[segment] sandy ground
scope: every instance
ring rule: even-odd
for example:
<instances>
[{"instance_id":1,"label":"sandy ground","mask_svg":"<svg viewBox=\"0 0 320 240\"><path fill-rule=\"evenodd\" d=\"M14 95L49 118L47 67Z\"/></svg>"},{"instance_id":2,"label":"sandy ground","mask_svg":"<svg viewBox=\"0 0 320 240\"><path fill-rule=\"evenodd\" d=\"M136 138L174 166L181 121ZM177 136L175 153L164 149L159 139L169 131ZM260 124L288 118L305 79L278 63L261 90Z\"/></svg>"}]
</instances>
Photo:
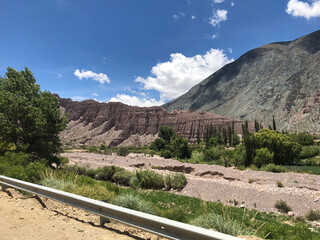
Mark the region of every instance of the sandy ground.
<instances>
[{"instance_id":1,"label":"sandy ground","mask_svg":"<svg viewBox=\"0 0 320 240\"><path fill-rule=\"evenodd\" d=\"M281 199L286 201L292 208L295 215L304 214L310 209L320 209L320 176L316 175L293 173L274 173L248 170L244 171L215 165L195 164L185 164L175 160L158 157L147 157L140 154L131 154L126 157L122 157L114 155L104 155L89 153L63 153L62 156L69 158L71 164L88 165L92 168L96 168L100 166L109 165L121 166L133 171L136 167L147 168L151 168L155 166L178 171L183 171L187 172L188 183L182 191L175 193L188 196L195 197L210 201L219 201L233 206L236 201L238 207L245 207L267 212L278 212L274 207L275 202ZM285 186L281 189L276 185L279 180ZM161 171L166 174L169 171Z\"/></svg>"},{"instance_id":2,"label":"sandy ground","mask_svg":"<svg viewBox=\"0 0 320 240\"><path fill-rule=\"evenodd\" d=\"M149 233L115 222L107 223L102 227L99 226L99 217L90 213L44 198L41 198L46 207L45 209L35 197L26 197L11 188L5 192L0 191L0 240L7 240L71 240L75 239L80 240L108 240L112 239L131 240L133 239L138 240L148 239L153 240L164 239Z\"/></svg>"}]
</instances>

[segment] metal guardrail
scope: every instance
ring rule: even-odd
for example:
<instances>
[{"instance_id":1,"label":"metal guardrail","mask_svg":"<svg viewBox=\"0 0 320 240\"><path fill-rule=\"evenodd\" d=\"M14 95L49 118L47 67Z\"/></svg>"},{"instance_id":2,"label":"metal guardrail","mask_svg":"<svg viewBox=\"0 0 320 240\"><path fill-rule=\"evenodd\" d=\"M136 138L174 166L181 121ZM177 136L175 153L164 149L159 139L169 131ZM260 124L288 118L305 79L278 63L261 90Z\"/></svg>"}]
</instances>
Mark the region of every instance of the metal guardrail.
<instances>
[{"instance_id":1,"label":"metal guardrail","mask_svg":"<svg viewBox=\"0 0 320 240\"><path fill-rule=\"evenodd\" d=\"M0 175L0 184L2 184L2 191L5 191L9 187L15 188L64 203L93 213L99 215L101 219L109 218L128 225L171 239L196 240L240 240L242 239L221 233L187 224L160 217L121 207L73 194L58 190L35 184L15 179Z\"/></svg>"}]
</instances>

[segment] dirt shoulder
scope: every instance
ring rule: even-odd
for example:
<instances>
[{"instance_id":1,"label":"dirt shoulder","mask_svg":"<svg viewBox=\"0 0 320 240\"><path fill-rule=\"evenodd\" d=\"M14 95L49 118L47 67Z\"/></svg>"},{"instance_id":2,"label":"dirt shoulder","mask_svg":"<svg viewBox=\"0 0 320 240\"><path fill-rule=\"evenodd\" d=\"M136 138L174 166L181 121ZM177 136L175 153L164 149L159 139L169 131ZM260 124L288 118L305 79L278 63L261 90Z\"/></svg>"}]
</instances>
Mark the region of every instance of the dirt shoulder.
<instances>
[{"instance_id":1,"label":"dirt shoulder","mask_svg":"<svg viewBox=\"0 0 320 240\"><path fill-rule=\"evenodd\" d=\"M310 209L320 209L320 176L316 175L293 173L273 173L261 171L254 171L250 170L242 171L235 169L215 165L197 164L187 164L171 159L164 159L160 157L146 157L140 154L131 154L126 157L122 157L114 155L104 155L89 153L63 153L62 156L69 158L71 164L88 165L92 168L96 168L100 166L113 165L124 167L133 171L136 167L149 168L155 167L163 169L165 174L169 172L165 170L171 170L185 172L188 179L188 183L182 191L177 193L188 196L195 197L210 201L219 201L228 204L238 203L237 206L245 207L267 212L277 212L273 204L280 199L284 200L292 207L294 214L304 214ZM279 180L285 186L281 189L276 185Z\"/></svg>"},{"instance_id":2,"label":"dirt shoulder","mask_svg":"<svg viewBox=\"0 0 320 240\"><path fill-rule=\"evenodd\" d=\"M10 188L5 192L0 191L0 240L11 240L15 239L20 240L54 240L58 239L67 240L71 240L75 239L84 240L90 239L97 240L117 239L130 240L134 239L139 240L147 239L154 240L163 239L155 235L115 222L108 223L103 227L99 227L99 217L93 214L44 198L41 198L46 207L44 209L37 199L30 197L25 197L18 192Z\"/></svg>"}]
</instances>

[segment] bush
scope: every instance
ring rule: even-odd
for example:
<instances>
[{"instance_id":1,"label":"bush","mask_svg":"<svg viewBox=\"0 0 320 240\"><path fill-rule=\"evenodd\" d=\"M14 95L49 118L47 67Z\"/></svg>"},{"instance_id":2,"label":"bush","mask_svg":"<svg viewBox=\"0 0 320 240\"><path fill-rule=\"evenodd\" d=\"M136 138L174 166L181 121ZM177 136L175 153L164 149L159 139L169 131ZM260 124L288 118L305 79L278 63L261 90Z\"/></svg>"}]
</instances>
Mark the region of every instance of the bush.
<instances>
[{"instance_id":1,"label":"bush","mask_svg":"<svg viewBox=\"0 0 320 240\"><path fill-rule=\"evenodd\" d=\"M213 147L209 149L205 149L204 152L203 157L203 161L208 162L216 161L220 160L221 155L217 150L217 149Z\"/></svg>"},{"instance_id":2,"label":"bush","mask_svg":"<svg viewBox=\"0 0 320 240\"><path fill-rule=\"evenodd\" d=\"M9 152L6 152L4 156L0 156L0 174L3 175L14 178L19 179L24 181L35 182L39 181L41 172L43 172L49 169L47 166L47 162L43 159L37 160L39 161L30 162L30 154Z\"/></svg>"},{"instance_id":3,"label":"bush","mask_svg":"<svg viewBox=\"0 0 320 240\"><path fill-rule=\"evenodd\" d=\"M127 170L121 170L123 171L119 171L114 174L111 179L112 179L112 181L116 183L121 185L130 186L130 182L131 178L135 175L133 173Z\"/></svg>"},{"instance_id":4,"label":"bush","mask_svg":"<svg viewBox=\"0 0 320 240\"><path fill-rule=\"evenodd\" d=\"M174 156L174 155L171 151L167 150L163 150L160 155L162 157L166 159L173 158Z\"/></svg>"},{"instance_id":5,"label":"bush","mask_svg":"<svg viewBox=\"0 0 320 240\"><path fill-rule=\"evenodd\" d=\"M165 140L161 139L163 138L158 138L156 139L155 140L155 141L151 143L150 148L151 149L155 151L159 151L165 148L166 143Z\"/></svg>"},{"instance_id":6,"label":"bush","mask_svg":"<svg viewBox=\"0 0 320 240\"><path fill-rule=\"evenodd\" d=\"M306 146L302 147L302 149L300 153L300 159L310 158L314 157L318 155L320 151L319 152L319 147L317 146Z\"/></svg>"},{"instance_id":7,"label":"bush","mask_svg":"<svg viewBox=\"0 0 320 240\"><path fill-rule=\"evenodd\" d=\"M316 221L320 220L320 212L319 210L315 210L311 209L306 213L305 218L310 221Z\"/></svg>"},{"instance_id":8,"label":"bush","mask_svg":"<svg viewBox=\"0 0 320 240\"><path fill-rule=\"evenodd\" d=\"M246 154L244 145L239 145L235 148L234 152L234 156L233 163L236 167L240 167L244 166Z\"/></svg>"},{"instance_id":9,"label":"bush","mask_svg":"<svg viewBox=\"0 0 320 240\"><path fill-rule=\"evenodd\" d=\"M99 151L97 147L95 146L90 146L88 149L89 152L92 153L99 153Z\"/></svg>"},{"instance_id":10,"label":"bush","mask_svg":"<svg viewBox=\"0 0 320 240\"><path fill-rule=\"evenodd\" d=\"M277 200L274 206L278 209L277 210L282 213L289 213L287 212L292 211L292 209L286 202L282 200L278 200L278 202Z\"/></svg>"},{"instance_id":11,"label":"bush","mask_svg":"<svg viewBox=\"0 0 320 240\"><path fill-rule=\"evenodd\" d=\"M285 172L285 168L282 166L277 165L273 164L269 164L261 168L262 171L272 172L276 173L280 173Z\"/></svg>"},{"instance_id":12,"label":"bush","mask_svg":"<svg viewBox=\"0 0 320 240\"><path fill-rule=\"evenodd\" d=\"M277 181L277 187L282 188L284 188L284 186L282 182L281 181Z\"/></svg>"},{"instance_id":13,"label":"bush","mask_svg":"<svg viewBox=\"0 0 320 240\"><path fill-rule=\"evenodd\" d=\"M120 156L127 156L129 153L128 149L125 147L119 147L117 150L117 155Z\"/></svg>"},{"instance_id":14,"label":"bush","mask_svg":"<svg viewBox=\"0 0 320 240\"><path fill-rule=\"evenodd\" d=\"M268 164L272 163L273 161L274 154L270 152L268 148L262 148L260 149L256 149L255 153L256 155L253 161L253 164L259 168Z\"/></svg>"},{"instance_id":15,"label":"bush","mask_svg":"<svg viewBox=\"0 0 320 240\"><path fill-rule=\"evenodd\" d=\"M138 170L135 175L138 181L141 188L150 189L160 189L164 188L164 180L163 176L153 171L149 170Z\"/></svg>"},{"instance_id":16,"label":"bush","mask_svg":"<svg viewBox=\"0 0 320 240\"><path fill-rule=\"evenodd\" d=\"M296 142L303 146L313 145L314 143L314 137L311 135L307 133L300 133L296 134L290 134L289 136Z\"/></svg>"},{"instance_id":17,"label":"bush","mask_svg":"<svg viewBox=\"0 0 320 240\"><path fill-rule=\"evenodd\" d=\"M105 184L106 189L110 191L116 193L114 194L118 194L120 192L120 188L119 186L112 183L108 181L106 181Z\"/></svg>"},{"instance_id":18,"label":"bush","mask_svg":"<svg viewBox=\"0 0 320 240\"><path fill-rule=\"evenodd\" d=\"M50 171L46 171L42 173L41 179L39 183L42 185L56 189L64 191L70 191L76 187L76 182L74 178L67 178L66 175L62 174L60 174L51 170Z\"/></svg>"},{"instance_id":19,"label":"bush","mask_svg":"<svg viewBox=\"0 0 320 240\"><path fill-rule=\"evenodd\" d=\"M70 192L75 194L90 198L98 200L106 200L109 202L113 200L115 196L116 195L112 192L111 192L104 187L100 185L96 184L95 186L84 185L82 186L78 186L71 190Z\"/></svg>"},{"instance_id":20,"label":"bush","mask_svg":"<svg viewBox=\"0 0 320 240\"><path fill-rule=\"evenodd\" d=\"M125 194L121 195L120 195L115 198L113 202L113 204L127 208L134 210L143 212L156 215L157 212L156 211L152 204L143 200L137 196L134 195L130 193Z\"/></svg>"},{"instance_id":21,"label":"bush","mask_svg":"<svg viewBox=\"0 0 320 240\"><path fill-rule=\"evenodd\" d=\"M252 235L253 231L232 218L228 216L224 216L214 213L208 213L210 214L205 214L198 217L192 221L190 223L197 226L209 229L213 229L219 232L235 236L244 235Z\"/></svg>"},{"instance_id":22,"label":"bush","mask_svg":"<svg viewBox=\"0 0 320 240\"><path fill-rule=\"evenodd\" d=\"M111 180L113 175L118 171L124 170L123 169L118 167L112 166L104 166L104 167L96 169L94 179L98 180L109 181Z\"/></svg>"},{"instance_id":23,"label":"bush","mask_svg":"<svg viewBox=\"0 0 320 240\"><path fill-rule=\"evenodd\" d=\"M173 189L182 190L187 183L187 179L184 174L180 173L176 173L174 174L170 174L165 177L165 185L167 190Z\"/></svg>"}]
</instances>

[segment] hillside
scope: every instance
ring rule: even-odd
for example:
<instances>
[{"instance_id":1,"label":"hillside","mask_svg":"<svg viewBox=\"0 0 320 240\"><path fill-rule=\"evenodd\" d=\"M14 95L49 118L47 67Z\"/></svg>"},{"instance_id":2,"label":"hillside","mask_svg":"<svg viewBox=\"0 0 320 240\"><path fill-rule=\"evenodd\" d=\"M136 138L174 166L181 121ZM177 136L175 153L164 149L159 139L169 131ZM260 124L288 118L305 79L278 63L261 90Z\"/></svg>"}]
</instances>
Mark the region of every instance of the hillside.
<instances>
[{"instance_id":1,"label":"hillside","mask_svg":"<svg viewBox=\"0 0 320 240\"><path fill-rule=\"evenodd\" d=\"M179 111L169 112L161 107L134 107L119 103L101 103L91 100L78 102L67 99L60 98L60 106L63 112L68 113L68 126L60 135L63 142L69 145L99 145L103 143L110 146L125 145L141 146L148 144L156 138L160 126L170 126L177 133L182 135L191 141L196 141L197 134L198 130L202 137L206 128L208 125L217 126L234 125L235 131L241 133L241 127L242 121L233 120L229 118L220 116L216 114L204 112L199 112Z\"/></svg>"},{"instance_id":2,"label":"hillside","mask_svg":"<svg viewBox=\"0 0 320 240\"><path fill-rule=\"evenodd\" d=\"M293 41L272 43L252 50L246 53L235 61L225 66L188 91L187 93L172 101L163 105L168 111L179 110L186 110L190 109L200 111L208 111L232 118L244 120L251 120L258 119L268 126L272 121L272 116L274 115L280 129L286 130L297 131L320 132L319 110L320 96L320 30Z\"/></svg>"}]
</instances>

